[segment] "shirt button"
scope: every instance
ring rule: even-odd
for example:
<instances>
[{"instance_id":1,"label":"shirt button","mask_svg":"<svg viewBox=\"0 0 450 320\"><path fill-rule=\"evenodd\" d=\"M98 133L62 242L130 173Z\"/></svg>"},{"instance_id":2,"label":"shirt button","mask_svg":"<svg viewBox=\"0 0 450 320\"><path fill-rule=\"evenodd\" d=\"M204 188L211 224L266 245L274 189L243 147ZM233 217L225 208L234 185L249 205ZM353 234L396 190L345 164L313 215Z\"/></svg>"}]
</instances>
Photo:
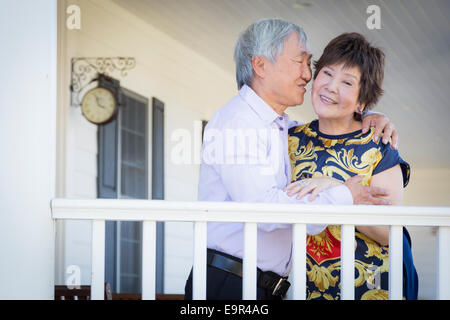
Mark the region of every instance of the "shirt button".
<instances>
[{"instance_id":1,"label":"shirt button","mask_svg":"<svg viewBox=\"0 0 450 320\"><path fill-rule=\"evenodd\" d=\"M285 130L281 127L279 127L279 130L281 131Z\"/></svg>"},{"instance_id":2,"label":"shirt button","mask_svg":"<svg viewBox=\"0 0 450 320\"><path fill-rule=\"evenodd\" d=\"M279 117L279 120L283 120L284 118L283 117Z\"/></svg>"}]
</instances>

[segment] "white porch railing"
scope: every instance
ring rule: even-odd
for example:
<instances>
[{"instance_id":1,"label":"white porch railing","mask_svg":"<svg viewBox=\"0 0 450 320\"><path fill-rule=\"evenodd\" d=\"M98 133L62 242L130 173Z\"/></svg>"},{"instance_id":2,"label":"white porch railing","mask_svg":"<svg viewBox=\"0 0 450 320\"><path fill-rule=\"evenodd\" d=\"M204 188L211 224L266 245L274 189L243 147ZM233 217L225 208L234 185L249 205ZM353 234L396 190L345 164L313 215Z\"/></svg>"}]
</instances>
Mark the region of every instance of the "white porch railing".
<instances>
[{"instance_id":1,"label":"white porch railing","mask_svg":"<svg viewBox=\"0 0 450 320\"><path fill-rule=\"evenodd\" d=\"M92 299L103 300L105 260L105 220L128 221L143 221L142 280L142 299L155 299L156 231L156 221L183 221L194 222L193 298L200 300L206 299L206 222L244 222L243 295L243 299L256 299L256 267L257 223L285 223L293 225L293 264L290 276L292 298L296 300L305 300L306 270L306 224L321 224L342 225L341 262L341 299L354 300L354 225L390 225L389 258L389 299L402 299L402 253L403 243L402 226L435 226L439 229L437 239L437 299L450 299L450 207L363 206L322 206L261 203L204 202L177 202L157 200L129 200L107 199L84 200L70 199L54 199L51 203L53 219L84 220L92 220L92 279L91 283Z\"/></svg>"}]
</instances>

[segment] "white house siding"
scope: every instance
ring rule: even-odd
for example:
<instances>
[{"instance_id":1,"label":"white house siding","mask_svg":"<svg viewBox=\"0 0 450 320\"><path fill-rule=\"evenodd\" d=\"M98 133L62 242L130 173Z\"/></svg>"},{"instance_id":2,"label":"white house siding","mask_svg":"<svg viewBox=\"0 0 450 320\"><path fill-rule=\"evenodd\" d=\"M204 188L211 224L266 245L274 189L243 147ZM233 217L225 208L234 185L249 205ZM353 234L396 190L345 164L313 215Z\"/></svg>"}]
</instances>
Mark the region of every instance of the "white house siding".
<instances>
[{"instance_id":1,"label":"white house siding","mask_svg":"<svg viewBox=\"0 0 450 320\"><path fill-rule=\"evenodd\" d=\"M195 121L206 119L237 92L234 76L225 72L199 53L193 51L109 1L61 1L60 6L60 44L61 93L59 97L60 118L59 133L65 138L59 139L58 196L70 198L96 198L97 158L97 127L89 123L82 115L79 107L75 108L70 106L70 58L75 57L106 57L127 56L136 58L136 67L128 72L127 76L120 79L122 86L148 98L150 103L153 96L165 102L165 200L196 201L199 164L176 165L171 160L171 149L179 141L171 141L172 132L181 128L186 129L193 134ZM58 283L64 283L68 275L64 273L71 264L81 267L81 284L90 284L90 251L91 223L86 221L59 222L57 229L59 242L57 246L58 256L56 276ZM165 223L165 293L183 292L185 280L192 264L192 223ZM69 30L65 28L66 7L71 4L77 4L81 10L81 30ZM151 124L151 112L149 112L148 124Z\"/></svg>"}]
</instances>

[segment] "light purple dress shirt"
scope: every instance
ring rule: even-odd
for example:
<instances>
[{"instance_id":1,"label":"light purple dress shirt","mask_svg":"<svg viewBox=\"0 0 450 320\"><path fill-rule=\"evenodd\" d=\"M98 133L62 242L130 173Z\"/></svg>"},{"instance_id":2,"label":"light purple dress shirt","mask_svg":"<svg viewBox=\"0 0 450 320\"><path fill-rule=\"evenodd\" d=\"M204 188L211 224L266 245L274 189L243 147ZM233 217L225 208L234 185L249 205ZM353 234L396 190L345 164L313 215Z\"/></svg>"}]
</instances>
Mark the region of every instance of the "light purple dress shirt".
<instances>
[{"instance_id":1,"label":"light purple dress shirt","mask_svg":"<svg viewBox=\"0 0 450 320\"><path fill-rule=\"evenodd\" d=\"M323 191L314 201L310 202L307 197L297 201L296 196L289 197L283 190L291 181L291 167L288 152L288 128L298 124L298 122L290 122L287 114L279 115L249 87L244 85L237 96L232 99L212 116L205 129L204 136L198 194L198 200L203 201L269 202L274 203L307 204L330 204L349 205L353 204L352 196L348 188L343 185ZM288 224L258 224L257 265L262 271L271 271L283 276L289 273L291 256L292 236L292 227ZM239 258L243 258L243 223L208 223L207 242L208 247ZM307 234L317 234L324 230L327 225L307 225Z\"/></svg>"}]
</instances>

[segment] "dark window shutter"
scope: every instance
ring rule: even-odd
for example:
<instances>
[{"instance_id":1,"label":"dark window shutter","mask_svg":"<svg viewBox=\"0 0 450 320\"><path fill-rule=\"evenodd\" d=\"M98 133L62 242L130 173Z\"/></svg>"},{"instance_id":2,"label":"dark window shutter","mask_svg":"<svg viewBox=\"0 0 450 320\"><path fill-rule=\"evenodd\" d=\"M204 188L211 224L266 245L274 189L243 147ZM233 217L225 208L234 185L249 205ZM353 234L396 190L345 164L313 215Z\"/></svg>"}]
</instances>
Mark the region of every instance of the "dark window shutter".
<instances>
[{"instance_id":1,"label":"dark window shutter","mask_svg":"<svg viewBox=\"0 0 450 320\"><path fill-rule=\"evenodd\" d=\"M153 98L152 103L153 108L152 113L152 199L164 200L164 103L156 98ZM157 263L156 268L156 293L164 293L164 222L157 222L156 238L157 242L156 253L156 259Z\"/></svg>"},{"instance_id":2,"label":"dark window shutter","mask_svg":"<svg viewBox=\"0 0 450 320\"><path fill-rule=\"evenodd\" d=\"M117 120L115 120L104 126L99 126L98 131L98 140L99 144L98 159L98 198L117 198L117 141L118 137L117 126Z\"/></svg>"},{"instance_id":3,"label":"dark window shutter","mask_svg":"<svg viewBox=\"0 0 450 320\"><path fill-rule=\"evenodd\" d=\"M115 120L106 125L98 126L98 178L97 189L98 198L117 198L117 158L118 154L117 149L118 145L117 141L118 137L118 129L117 120ZM116 248L115 242L116 234L116 225L114 221L106 221L105 228L105 281L109 283L114 291L115 285Z\"/></svg>"},{"instance_id":4,"label":"dark window shutter","mask_svg":"<svg viewBox=\"0 0 450 320\"><path fill-rule=\"evenodd\" d=\"M164 198L164 103L156 98L153 98L153 106L152 147L152 199L156 199L163 200Z\"/></svg>"}]
</instances>

